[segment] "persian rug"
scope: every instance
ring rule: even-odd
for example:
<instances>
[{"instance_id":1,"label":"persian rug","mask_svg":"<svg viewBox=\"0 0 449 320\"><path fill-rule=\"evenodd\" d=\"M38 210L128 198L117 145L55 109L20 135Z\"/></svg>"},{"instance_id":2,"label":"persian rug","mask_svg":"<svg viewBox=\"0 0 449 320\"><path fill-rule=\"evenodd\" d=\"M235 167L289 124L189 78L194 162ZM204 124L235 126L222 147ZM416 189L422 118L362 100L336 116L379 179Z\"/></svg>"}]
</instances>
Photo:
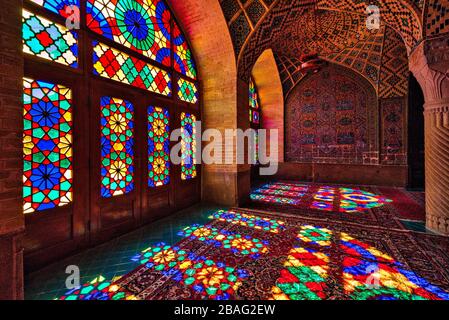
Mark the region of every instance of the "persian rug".
<instances>
[{"instance_id":1,"label":"persian rug","mask_svg":"<svg viewBox=\"0 0 449 320\"><path fill-rule=\"evenodd\" d=\"M161 243L151 246L132 258L139 266L131 272L119 278L107 279L99 277L79 288L70 291L60 299L154 299L187 300L193 299L280 300L367 299L432 300L449 299L449 239L441 237L404 231L396 231L374 226L361 226L340 221L292 216L277 213L235 208L230 210L219 210L211 215L209 223L202 225L190 225L179 231L183 237L181 241L172 245Z\"/></svg>"},{"instance_id":2,"label":"persian rug","mask_svg":"<svg viewBox=\"0 0 449 320\"><path fill-rule=\"evenodd\" d=\"M401 188L372 187L371 190L376 193L378 193L385 197L393 200L389 207L393 214L399 218L402 219L418 221L425 221L425 192L411 192Z\"/></svg>"},{"instance_id":3,"label":"persian rug","mask_svg":"<svg viewBox=\"0 0 449 320\"><path fill-rule=\"evenodd\" d=\"M423 220L425 216L425 207L403 189L397 188L384 188L367 186L338 185L281 181L266 183L254 189L250 196L252 201L245 206L249 208L266 210L304 217L315 217L343 221L365 225L376 225L391 229L404 229L400 219Z\"/></svg>"}]
</instances>

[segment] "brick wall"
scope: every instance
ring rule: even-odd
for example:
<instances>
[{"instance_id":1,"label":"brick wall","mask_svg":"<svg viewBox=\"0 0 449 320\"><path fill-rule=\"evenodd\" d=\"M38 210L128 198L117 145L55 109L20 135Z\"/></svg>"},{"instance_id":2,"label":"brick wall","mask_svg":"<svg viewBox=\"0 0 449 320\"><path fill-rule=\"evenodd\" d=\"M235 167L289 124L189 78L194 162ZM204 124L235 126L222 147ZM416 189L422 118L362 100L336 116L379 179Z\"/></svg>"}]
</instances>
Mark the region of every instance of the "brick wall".
<instances>
[{"instance_id":1,"label":"brick wall","mask_svg":"<svg viewBox=\"0 0 449 320\"><path fill-rule=\"evenodd\" d=\"M23 297L22 252L18 244L19 235L24 229L24 223L22 211L22 109L21 97L22 93L23 61L21 51L21 1L15 0L3 0L0 12L0 299L14 299Z\"/></svg>"}]
</instances>

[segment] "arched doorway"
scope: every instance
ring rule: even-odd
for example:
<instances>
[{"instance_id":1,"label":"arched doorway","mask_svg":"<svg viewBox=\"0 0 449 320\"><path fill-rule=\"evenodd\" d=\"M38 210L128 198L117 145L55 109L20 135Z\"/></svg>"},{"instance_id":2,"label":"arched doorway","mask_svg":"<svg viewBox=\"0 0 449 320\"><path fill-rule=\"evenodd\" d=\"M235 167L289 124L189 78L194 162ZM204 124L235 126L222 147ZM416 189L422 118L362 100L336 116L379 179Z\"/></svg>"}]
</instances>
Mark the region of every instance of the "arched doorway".
<instances>
[{"instance_id":1,"label":"arched doorway","mask_svg":"<svg viewBox=\"0 0 449 320\"><path fill-rule=\"evenodd\" d=\"M408 181L407 188L411 190L424 190L425 184L425 165L424 130L424 96L420 85L414 76L410 74L409 83L409 92L408 115Z\"/></svg>"}]
</instances>

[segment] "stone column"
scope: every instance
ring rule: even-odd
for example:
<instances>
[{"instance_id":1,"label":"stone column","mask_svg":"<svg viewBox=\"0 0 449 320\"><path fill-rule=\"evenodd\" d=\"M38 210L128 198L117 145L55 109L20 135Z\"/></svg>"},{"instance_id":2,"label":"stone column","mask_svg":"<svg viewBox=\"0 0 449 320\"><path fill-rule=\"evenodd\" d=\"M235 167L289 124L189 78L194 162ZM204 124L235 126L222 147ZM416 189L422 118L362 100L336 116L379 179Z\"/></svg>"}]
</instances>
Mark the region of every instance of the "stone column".
<instances>
[{"instance_id":1,"label":"stone column","mask_svg":"<svg viewBox=\"0 0 449 320\"><path fill-rule=\"evenodd\" d=\"M410 68L422 87L425 99L425 154L426 168L425 172L426 184L426 225L428 229L444 235L449 236L449 41L448 36L424 41L410 54Z\"/></svg>"}]
</instances>

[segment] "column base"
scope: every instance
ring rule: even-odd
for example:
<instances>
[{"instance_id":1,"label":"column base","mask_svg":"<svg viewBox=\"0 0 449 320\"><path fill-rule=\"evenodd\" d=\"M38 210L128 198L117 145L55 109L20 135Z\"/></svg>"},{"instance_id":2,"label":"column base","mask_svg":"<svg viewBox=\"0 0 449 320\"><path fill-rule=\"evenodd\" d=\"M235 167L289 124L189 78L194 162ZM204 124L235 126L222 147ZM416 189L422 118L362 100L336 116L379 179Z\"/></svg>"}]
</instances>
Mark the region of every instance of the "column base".
<instances>
[{"instance_id":1,"label":"column base","mask_svg":"<svg viewBox=\"0 0 449 320\"><path fill-rule=\"evenodd\" d=\"M434 232L445 236L449 236L449 218L447 217L442 216L438 216L427 213L426 218L426 228Z\"/></svg>"}]
</instances>

